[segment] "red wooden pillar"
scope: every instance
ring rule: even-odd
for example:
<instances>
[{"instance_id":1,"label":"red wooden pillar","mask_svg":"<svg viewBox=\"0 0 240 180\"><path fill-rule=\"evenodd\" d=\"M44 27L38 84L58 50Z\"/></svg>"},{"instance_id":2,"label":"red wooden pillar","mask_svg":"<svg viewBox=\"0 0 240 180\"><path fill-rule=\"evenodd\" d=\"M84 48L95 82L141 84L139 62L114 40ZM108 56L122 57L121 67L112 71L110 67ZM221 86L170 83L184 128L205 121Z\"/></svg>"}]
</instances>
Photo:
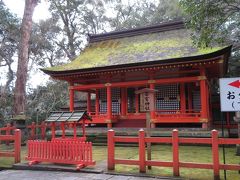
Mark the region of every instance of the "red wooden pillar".
<instances>
[{"instance_id":1,"label":"red wooden pillar","mask_svg":"<svg viewBox=\"0 0 240 180\"><path fill-rule=\"evenodd\" d=\"M192 89L193 91L192 86L191 84L188 84L188 108L189 112L192 112L193 108L193 103L192 94Z\"/></svg>"},{"instance_id":2,"label":"red wooden pillar","mask_svg":"<svg viewBox=\"0 0 240 180\"><path fill-rule=\"evenodd\" d=\"M108 130L108 147L107 145L108 149L108 170L114 170L115 168L115 145L114 138L115 134L114 130L110 129L112 130Z\"/></svg>"},{"instance_id":3,"label":"red wooden pillar","mask_svg":"<svg viewBox=\"0 0 240 180\"><path fill-rule=\"evenodd\" d=\"M152 121L155 120L156 116L155 105L155 94L154 95L153 102L152 102L154 105L153 107L155 108L150 112L151 122L151 127L154 128L155 128L155 123ZM150 89L155 89L155 84L151 83L150 84Z\"/></svg>"},{"instance_id":4,"label":"red wooden pillar","mask_svg":"<svg viewBox=\"0 0 240 180\"><path fill-rule=\"evenodd\" d=\"M136 111L134 112L139 113L139 94L135 94L135 107ZM137 91L138 89L139 88L134 89Z\"/></svg>"},{"instance_id":5,"label":"red wooden pillar","mask_svg":"<svg viewBox=\"0 0 240 180\"><path fill-rule=\"evenodd\" d=\"M220 170L219 157L219 153L218 138L218 134L217 130L212 130L212 150L213 166L214 176L214 180L218 180L220 179L219 174Z\"/></svg>"},{"instance_id":6,"label":"red wooden pillar","mask_svg":"<svg viewBox=\"0 0 240 180\"><path fill-rule=\"evenodd\" d=\"M146 171L146 162L145 147L145 133L143 129L139 130L139 170L141 173L145 173Z\"/></svg>"},{"instance_id":7,"label":"red wooden pillar","mask_svg":"<svg viewBox=\"0 0 240 180\"><path fill-rule=\"evenodd\" d=\"M127 98L126 93L126 88L121 88L121 114L122 116L126 116L127 108L127 103L126 96Z\"/></svg>"},{"instance_id":8,"label":"red wooden pillar","mask_svg":"<svg viewBox=\"0 0 240 180\"><path fill-rule=\"evenodd\" d=\"M107 118L108 128L111 128L112 126L111 119L112 121L112 96L111 92L112 94L111 89L111 85L108 85L107 88Z\"/></svg>"},{"instance_id":9,"label":"red wooden pillar","mask_svg":"<svg viewBox=\"0 0 240 180\"><path fill-rule=\"evenodd\" d=\"M99 91L100 90L96 89L96 93L95 106L95 114L98 115L99 115Z\"/></svg>"},{"instance_id":10,"label":"red wooden pillar","mask_svg":"<svg viewBox=\"0 0 240 180\"><path fill-rule=\"evenodd\" d=\"M71 88L75 85L71 82L69 85L70 86L69 91L69 111L72 112L74 111L74 89Z\"/></svg>"},{"instance_id":11,"label":"red wooden pillar","mask_svg":"<svg viewBox=\"0 0 240 180\"><path fill-rule=\"evenodd\" d=\"M90 113L91 113L91 92L88 92L87 95L87 112Z\"/></svg>"},{"instance_id":12,"label":"red wooden pillar","mask_svg":"<svg viewBox=\"0 0 240 180\"><path fill-rule=\"evenodd\" d=\"M206 89L207 89L206 84L206 75L205 70L204 68L200 68L200 87L201 109L201 120L199 121L203 122L202 127L203 128L208 128L208 123L207 125L208 119L208 111L209 109L207 101L207 97L208 97Z\"/></svg>"},{"instance_id":13,"label":"red wooden pillar","mask_svg":"<svg viewBox=\"0 0 240 180\"><path fill-rule=\"evenodd\" d=\"M181 113L185 113L186 111L186 100L185 89L185 85L186 84L182 83L180 85L180 107Z\"/></svg>"},{"instance_id":14,"label":"red wooden pillar","mask_svg":"<svg viewBox=\"0 0 240 180\"><path fill-rule=\"evenodd\" d=\"M179 143L178 130L174 129L172 133L172 144L173 160L173 172L174 176L179 176Z\"/></svg>"}]
</instances>

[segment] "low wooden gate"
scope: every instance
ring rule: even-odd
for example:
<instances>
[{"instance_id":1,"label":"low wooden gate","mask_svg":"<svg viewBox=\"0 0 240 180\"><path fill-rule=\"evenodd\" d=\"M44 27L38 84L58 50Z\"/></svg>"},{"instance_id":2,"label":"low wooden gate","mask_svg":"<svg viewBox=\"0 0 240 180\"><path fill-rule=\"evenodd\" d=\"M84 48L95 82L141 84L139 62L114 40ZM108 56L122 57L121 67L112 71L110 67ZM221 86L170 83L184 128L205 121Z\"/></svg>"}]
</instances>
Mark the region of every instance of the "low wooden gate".
<instances>
[{"instance_id":1,"label":"low wooden gate","mask_svg":"<svg viewBox=\"0 0 240 180\"><path fill-rule=\"evenodd\" d=\"M86 142L73 140L71 141L70 139L66 140L66 141L62 139L62 140L45 141L39 140L29 140L28 143L28 154L26 159L30 161L29 165L35 164L41 162L61 163L66 164L72 164L77 165L77 169L80 169L86 166L91 165L95 165L95 161L92 160L92 143L90 142Z\"/></svg>"}]
</instances>

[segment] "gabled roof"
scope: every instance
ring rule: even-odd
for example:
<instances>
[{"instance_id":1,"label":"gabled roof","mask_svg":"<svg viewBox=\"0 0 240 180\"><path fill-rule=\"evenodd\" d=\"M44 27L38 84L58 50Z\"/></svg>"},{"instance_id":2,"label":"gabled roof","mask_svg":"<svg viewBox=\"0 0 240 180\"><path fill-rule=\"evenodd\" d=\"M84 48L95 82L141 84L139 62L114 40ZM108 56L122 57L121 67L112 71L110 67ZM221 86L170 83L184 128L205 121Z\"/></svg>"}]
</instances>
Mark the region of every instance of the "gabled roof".
<instances>
[{"instance_id":1,"label":"gabled roof","mask_svg":"<svg viewBox=\"0 0 240 180\"><path fill-rule=\"evenodd\" d=\"M126 65L134 66L143 63L164 63L174 61L182 62L182 58L187 57L185 58L193 57L197 59L204 57L204 55L209 56L216 54L226 53L226 51L230 51L231 48L222 47L218 47L201 49L194 46L191 39L191 32L185 28L183 22L171 22L169 23L165 23L155 26L115 32L89 36L89 43L81 54L71 62L67 64L59 66L43 69L44 72L48 74L59 74L80 71L78 72L87 71L96 71L105 67L125 66Z\"/></svg>"},{"instance_id":2,"label":"gabled roof","mask_svg":"<svg viewBox=\"0 0 240 180\"><path fill-rule=\"evenodd\" d=\"M87 111L75 111L71 112L67 111L53 111L55 112L51 112L51 113L47 119L44 121L49 122L77 122L81 120L91 120L91 116L90 118L87 113L85 112Z\"/></svg>"}]
</instances>

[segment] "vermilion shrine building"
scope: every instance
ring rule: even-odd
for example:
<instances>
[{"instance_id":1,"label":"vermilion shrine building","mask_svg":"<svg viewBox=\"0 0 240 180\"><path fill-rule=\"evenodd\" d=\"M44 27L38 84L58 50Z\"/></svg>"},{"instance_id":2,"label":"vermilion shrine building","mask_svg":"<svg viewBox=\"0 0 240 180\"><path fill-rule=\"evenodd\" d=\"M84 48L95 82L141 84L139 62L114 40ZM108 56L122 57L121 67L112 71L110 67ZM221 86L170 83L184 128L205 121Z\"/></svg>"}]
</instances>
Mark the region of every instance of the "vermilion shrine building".
<instances>
[{"instance_id":1,"label":"vermilion shrine building","mask_svg":"<svg viewBox=\"0 0 240 180\"><path fill-rule=\"evenodd\" d=\"M185 28L183 22L170 22L155 26L95 35L89 35L89 43L79 57L68 64L51 68L43 69L44 72L56 79L67 81L69 83L70 99L70 111L74 111L74 93L78 91L88 92L87 111L92 117L92 123L97 124L105 124L109 127L145 127L146 116L144 112L141 112L139 105L139 95L134 92L145 87L157 90L154 101L155 107L151 113L151 123L152 127L161 126L161 124L168 123L183 124L181 123L201 124L203 128L210 127L212 123L211 100L211 84L218 78L223 76L227 69L227 65L231 50L231 46L227 47L218 47L202 49L194 47L190 38L190 31ZM91 98L95 97L93 102Z\"/></svg>"}]
</instances>

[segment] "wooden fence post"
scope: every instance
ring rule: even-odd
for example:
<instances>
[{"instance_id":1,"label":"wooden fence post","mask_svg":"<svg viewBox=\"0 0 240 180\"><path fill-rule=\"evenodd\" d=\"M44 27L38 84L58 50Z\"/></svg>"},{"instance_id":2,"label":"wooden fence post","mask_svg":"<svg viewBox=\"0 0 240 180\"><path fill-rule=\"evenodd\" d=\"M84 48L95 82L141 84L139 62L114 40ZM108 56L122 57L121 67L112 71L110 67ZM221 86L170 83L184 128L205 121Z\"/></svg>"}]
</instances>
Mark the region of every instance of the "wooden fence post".
<instances>
[{"instance_id":1,"label":"wooden fence post","mask_svg":"<svg viewBox=\"0 0 240 180\"><path fill-rule=\"evenodd\" d=\"M174 176L179 176L179 143L178 130L176 129L175 128L172 132L172 144L173 160L173 172Z\"/></svg>"},{"instance_id":2,"label":"wooden fence post","mask_svg":"<svg viewBox=\"0 0 240 180\"><path fill-rule=\"evenodd\" d=\"M15 131L14 129L14 134L15 138L14 143L14 149L15 163L19 163L21 160L21 130L17 129Z\"/></svg>"},{"instance_id":3,"label":"wooden fence post","mask_svg":"<svg viewBox=\"0 0 240 180\"><path fill-rule=\"evenodd\" d=\"M108 131L108 170L114 170L115 168L115 143L114 141L115 131L111 129L109 130Z\"/></svg>"},{"instance_id":4,"label":"wooden fence post","mask_svg":"<svg viewBox=\"0 0 240 180\"><path fill-rule=\"evenodd\" d=\"M218 138L218 131L216 130L212 130L211 135L212 133L212 152L213 164L214 180L218 180L220 179L219 172L220 165L219 164L219 153Z\"/></svg>"},{"instance_id":5,"label":"wooden fence post","mask_svg":"<svg viewBox=\"0 0 240 180\"><path fill-rule=\"evenodd\" d=\"M11 125L10 123L7 123L6 130L6 135L10 135L10 131ZM8 146L9 146L9 142L8 140L4 143Z\"/></svg>"},{"instance_id":6,"label":"wooden fence post","mask_svg":"<svg viewBox=\"0 0 240 180\"><path fill-rule=\"evenodd\" d=\"M139 132L139 170L141 173L145 173L146 171L146 159L145 155L146 157L145 152L145 133L143 129L140 129Z\"/></svg>"}]
</instances>

